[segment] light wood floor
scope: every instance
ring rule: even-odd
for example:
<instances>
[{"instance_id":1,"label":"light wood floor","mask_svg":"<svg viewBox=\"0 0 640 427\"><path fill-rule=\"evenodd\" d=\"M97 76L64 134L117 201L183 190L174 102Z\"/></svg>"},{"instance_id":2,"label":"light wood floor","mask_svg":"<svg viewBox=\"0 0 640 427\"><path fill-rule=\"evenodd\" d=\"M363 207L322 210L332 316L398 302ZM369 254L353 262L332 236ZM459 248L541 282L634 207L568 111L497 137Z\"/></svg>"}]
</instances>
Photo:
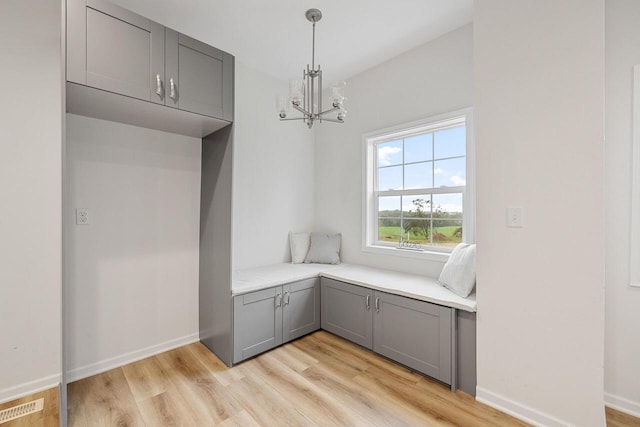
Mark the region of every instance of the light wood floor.
<instances>
[{"instance_id":1,"label":"light wood floor","mask_svg":"<svg viewBox=\"0 0 640 427\"><path fill-rule=\"evenodd\" d=\"M200 343L188 345L69 385L69 426L306 426L321 425L352 426L522 426L526 424L475 401L472 397L462 392L451 393L448 387L441 385L328 333L321 331L280 347L229 369ZM609 424L613 427L633 424Z\"/></svg>"}]
</instances>

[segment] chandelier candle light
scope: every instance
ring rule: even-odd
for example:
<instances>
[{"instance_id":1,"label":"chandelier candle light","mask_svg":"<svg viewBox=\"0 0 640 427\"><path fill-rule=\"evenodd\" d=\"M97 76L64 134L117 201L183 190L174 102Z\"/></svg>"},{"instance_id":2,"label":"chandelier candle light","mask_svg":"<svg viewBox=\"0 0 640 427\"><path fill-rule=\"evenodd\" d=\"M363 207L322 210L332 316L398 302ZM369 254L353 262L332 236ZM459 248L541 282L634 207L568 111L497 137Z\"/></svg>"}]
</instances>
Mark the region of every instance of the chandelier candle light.
<instances>
[{"instance_id":1,"label":"chandelier candle light","mask_svg":"<svg viewBox=\"0 0 640 427\"><path fill-rule=\"evenodd\" d=\"M289 97L278 96L277 107L280 120L302 120L311 129L315 120L322 122L324 120L339 123L343 123L347 112L343 106L345 99L341 92L346 83L341 82L331 87L331 108L322 112L322 72L319 65L315 68L315 25L322 17L321 11L317 9L310 9L305 12L306 19L313 23L312 56L311 68L307 63L307 68L303 72L303 80L291 80ZM302 117L286 118L290 106L302 113ZM330 113L334 113L335 117L326 117Z\"/></svg>"}]
</instances>

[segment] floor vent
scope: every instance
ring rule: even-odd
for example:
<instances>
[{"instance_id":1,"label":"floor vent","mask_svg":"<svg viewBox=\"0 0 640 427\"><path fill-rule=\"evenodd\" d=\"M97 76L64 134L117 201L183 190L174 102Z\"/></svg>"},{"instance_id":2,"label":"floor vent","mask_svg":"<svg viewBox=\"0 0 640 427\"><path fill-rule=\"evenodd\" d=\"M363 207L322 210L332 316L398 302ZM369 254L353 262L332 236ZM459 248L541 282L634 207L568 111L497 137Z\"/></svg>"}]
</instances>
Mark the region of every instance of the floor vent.
<instances>
[{"instance_id":1,"label":"floor vent","mask_svg":"<svg viewBox=\"0 0 640 427\"><path fill-rule=\"evenodd\" d=\"M26 403L16 406L0 411L0 424L22 417L28 415L38 412L42 410L44 405L44 398L40 398L40 399Z\"/></svg>"}]
</instances>

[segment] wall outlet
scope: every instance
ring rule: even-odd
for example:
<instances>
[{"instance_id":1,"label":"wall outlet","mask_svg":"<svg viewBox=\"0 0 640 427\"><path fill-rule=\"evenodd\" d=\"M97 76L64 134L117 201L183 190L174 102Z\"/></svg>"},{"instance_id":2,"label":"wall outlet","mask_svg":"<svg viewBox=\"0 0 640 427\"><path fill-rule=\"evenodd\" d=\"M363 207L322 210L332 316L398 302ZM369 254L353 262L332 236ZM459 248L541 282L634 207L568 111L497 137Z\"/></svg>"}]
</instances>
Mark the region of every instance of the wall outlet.
<instances>
[{"instance_id":1,"label":"wall outlet","mask_svg":"<svg viewBox=\"0 0 640 427\"><path fill-rule=\"evenodd\" d=\"M507 227L518 228L523 227L523 207L507 207Z\"/></svg>"},{"instance_id":2,"label":"wall outlet","mask_svg":"<svg viewBox=\"0 0 640 427\"><path fill-rule=\"evenodd\" d=\"M89 211L87 208L76 208L76 225L88 225L90 224Z\"/></svg>"}]
</instances>

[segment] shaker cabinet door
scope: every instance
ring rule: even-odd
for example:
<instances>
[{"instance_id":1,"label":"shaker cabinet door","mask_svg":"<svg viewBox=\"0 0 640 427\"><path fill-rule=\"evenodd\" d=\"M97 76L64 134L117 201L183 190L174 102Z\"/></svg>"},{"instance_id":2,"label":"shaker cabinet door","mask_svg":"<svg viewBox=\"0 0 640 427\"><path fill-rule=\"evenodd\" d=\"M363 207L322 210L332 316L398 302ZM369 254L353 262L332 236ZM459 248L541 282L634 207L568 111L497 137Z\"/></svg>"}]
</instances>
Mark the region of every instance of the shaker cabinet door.
<instances>
[{"instance_id":1,"label":"shaker cabinet door","mask_svg":"<svg viewBox=\"0 0 640 427\"><path fill-rule=\"evenodd\" d=\"M320 329L320 299L319 278L311 278L305 280L283 285L283 343L290 341L317 330Z\"/></svg>"},{"instance_id":2,"label":"shaker cabinet door","mask_svg":"<svg viewBox=\"0 0 640 427\"><path fill-rule=\"evenodd\" d=\"M67 80L135 98L164 104L164 54L165 30L163 26L119 7L101 0L69 0L68 5L68 21Z\"/></svg>"},{"instance_id":3,"label":"shaker cabinet door","mask_svg":"<svg viewBox=\"0 0 640 427\"><path fill-rule=\"evenodd\" d=\"M373 343L373 321L371 308L373 292L369 289L322 277L321 282L321 328L362 346L372 350Z\"/></svg>"},{"instance_id":4,"label":"shaker cabinet door","mask_svg":"<svg viewBox=\"0 0 640 427\"><path fill-rule=\"evenodd\" d=\"M446 383L451 384L452 314L451 308L399 296L375 291L374 338L373 351Z\"/></svg>"},{"instance_id":5,"label":"shaker cabinet door","mask_svg":"<svg viewBox=\"0 0 640 427\"><path fill-rule=\"evenodd\" d=\"M166 28L166 105L172 107L204 115L231 121L233 117L233 57L229 54L206 44Z\"/></svg>"},{"instance_id":6,"label":"shaker cabinet door","mask_svg":"<svg viewBox=\"0 0 640 427\"><path fill-rule=\"evenodd\" d=\"M236 363L282 344L282 287L276 287L254 292L234 297L234 354L233 361Z\"/></svg>"}]
</instances>

